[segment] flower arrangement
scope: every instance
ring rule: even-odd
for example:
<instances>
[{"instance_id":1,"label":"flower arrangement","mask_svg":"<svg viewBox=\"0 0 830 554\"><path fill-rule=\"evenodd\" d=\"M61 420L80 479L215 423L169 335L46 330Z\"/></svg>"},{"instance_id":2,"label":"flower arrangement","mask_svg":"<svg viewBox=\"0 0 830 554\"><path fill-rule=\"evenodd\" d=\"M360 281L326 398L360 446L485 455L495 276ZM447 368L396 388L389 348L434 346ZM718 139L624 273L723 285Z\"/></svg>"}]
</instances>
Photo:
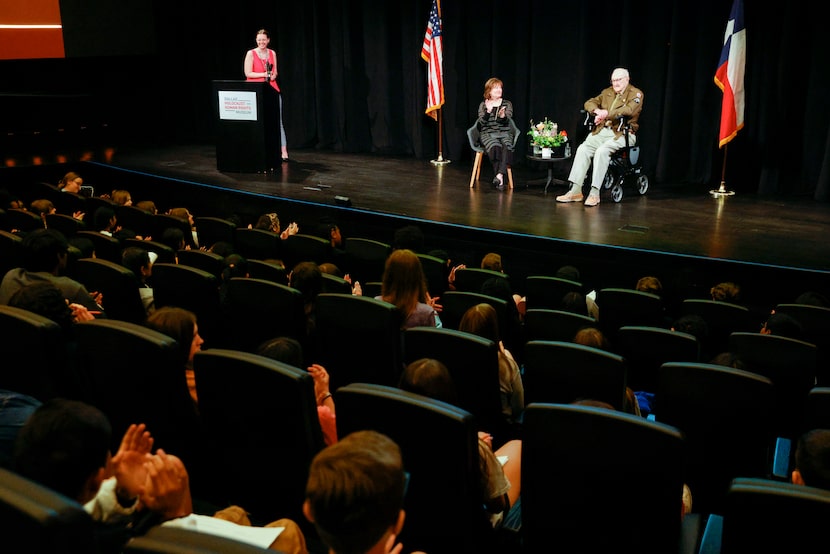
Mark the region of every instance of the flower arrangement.
<instances>
[{"instance_id":1,"label":"flower arrangement","mask_svg":"<svg viewBox=\"0 0 830 554\"><path fill-rule=\"evenodd\" d=\"M530 138L531 144L543 148L555 148L561 146L569 140L565 130L559 131L557 123L549 121L547 117L543 121L535 124L532 119L530 122L530 129L527 134Z\"/></svg>"}]
</instances>

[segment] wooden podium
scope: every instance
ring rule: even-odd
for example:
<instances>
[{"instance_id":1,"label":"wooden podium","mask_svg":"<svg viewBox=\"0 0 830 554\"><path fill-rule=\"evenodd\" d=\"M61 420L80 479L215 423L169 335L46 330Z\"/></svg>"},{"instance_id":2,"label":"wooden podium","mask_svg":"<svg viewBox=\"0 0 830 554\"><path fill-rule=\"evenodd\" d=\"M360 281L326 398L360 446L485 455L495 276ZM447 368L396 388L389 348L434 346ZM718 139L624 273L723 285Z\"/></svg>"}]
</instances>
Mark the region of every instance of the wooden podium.
<instances>
[{"instance_id":1,"label":"wooden podium","mask_svg":"<svg viewBox=\"0 0 830 554\"><path fill-rule=\"evenodd\" d=\"M213 85L214 106L217 120L216 147L217 169L221 171L246 173L275 171L281 164L281 148L279 126L280 117L279 94L269 83L232 80L214 80Z\"/></svg>"}]
</instances>

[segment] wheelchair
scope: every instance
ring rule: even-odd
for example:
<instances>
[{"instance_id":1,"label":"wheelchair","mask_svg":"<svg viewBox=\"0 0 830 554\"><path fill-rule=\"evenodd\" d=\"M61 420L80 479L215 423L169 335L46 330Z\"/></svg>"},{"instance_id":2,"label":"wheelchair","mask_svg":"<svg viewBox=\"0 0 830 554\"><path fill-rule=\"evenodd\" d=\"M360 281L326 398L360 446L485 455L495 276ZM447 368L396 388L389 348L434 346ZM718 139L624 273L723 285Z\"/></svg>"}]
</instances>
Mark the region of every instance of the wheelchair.
<instances>
[{"instance_id":1,"label":"wheelchair","mask_svg":"<svg viewBox=\"0 0 830 554\"><path fill-rule=\"evenodd\" d=\"M619 120L617 130L622 130L626 145L611 155L608 170L604 178L602 188L609 189L613 200L618 203L623 199L625 186L632 184L640 195L645 195L649 187L649 179L643 171L643 166L640 154L640 144L629 145L629 135L630 127L629 118L622 116ZM591 132L594 126L592 113L582 110L586 115L584 126Z\"/></svg>"}]
</instances>

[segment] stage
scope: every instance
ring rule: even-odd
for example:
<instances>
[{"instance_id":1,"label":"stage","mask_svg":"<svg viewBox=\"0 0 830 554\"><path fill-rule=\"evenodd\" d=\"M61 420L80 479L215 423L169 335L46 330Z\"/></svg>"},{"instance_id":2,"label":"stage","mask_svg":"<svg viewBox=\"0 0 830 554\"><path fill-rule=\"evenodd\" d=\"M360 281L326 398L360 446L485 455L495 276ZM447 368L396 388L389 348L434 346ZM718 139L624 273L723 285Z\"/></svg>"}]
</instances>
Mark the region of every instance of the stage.
<instances>
[{"instance_id":1,"label":"stage","mask_svg":"<svg viewBox=\"0 0 830 554\"><path fill-rule=\"evenodd\" d=\"M729 197L713 197L709 185L687 186L656 184L652 176L649 191L641 196L634 186L626 187L621 202L615 203L604 189L600 206L586 209L581 203L559 204L554 199L566 189L553 184L546 195L538 184L547 169L524 160L514 168L514 190L501 192L492 188L492 171L485 159L480 182L470 190L471 159L454 160L442 166L426 160L303 150L291 151L291 159L272 174L223 173L216 170L215 147L206 145L152 147L117 149L108 163L115 167L261 195L332 205L336 196L348 198L354 209L486 230L567 241L790 268L830 271L830 242L825 235L830 227L830 204L817 203L811 199L788 196L778 198L739 193ZM567 178L567 165L559 178Z\"/></svg>"}]
</instances>

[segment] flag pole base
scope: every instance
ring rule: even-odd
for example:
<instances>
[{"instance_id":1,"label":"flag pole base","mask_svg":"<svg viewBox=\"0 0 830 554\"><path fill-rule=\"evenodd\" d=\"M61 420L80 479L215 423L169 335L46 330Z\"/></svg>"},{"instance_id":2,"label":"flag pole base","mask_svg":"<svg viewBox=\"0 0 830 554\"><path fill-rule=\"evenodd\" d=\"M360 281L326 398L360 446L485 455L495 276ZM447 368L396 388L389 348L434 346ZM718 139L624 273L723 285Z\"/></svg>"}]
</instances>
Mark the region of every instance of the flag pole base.
<instances>
[{"instance_id":1,"label":"flag pole base","mask_svg":"<svg viewBox=\"0 0 830 554\"><path fill-rule=\"evenodd\" d=\"M438 158L433 160L431 160L431 163L436 166L442 166L451 163L451 161L443 158L442 153L439 153Z\"/></svg>"},{"instance_id":2,"label":"flag pole base","mask_svg":"<svg viewBox=\"0 0 830 554\"><path fill-rule=\"evenodd\" d=\"M720 186L717 190L710 190L710 194L716 197L732 196L736 193L733 191L727 190L724 181L721 181Z\"/></svg>"}]
</instances>

